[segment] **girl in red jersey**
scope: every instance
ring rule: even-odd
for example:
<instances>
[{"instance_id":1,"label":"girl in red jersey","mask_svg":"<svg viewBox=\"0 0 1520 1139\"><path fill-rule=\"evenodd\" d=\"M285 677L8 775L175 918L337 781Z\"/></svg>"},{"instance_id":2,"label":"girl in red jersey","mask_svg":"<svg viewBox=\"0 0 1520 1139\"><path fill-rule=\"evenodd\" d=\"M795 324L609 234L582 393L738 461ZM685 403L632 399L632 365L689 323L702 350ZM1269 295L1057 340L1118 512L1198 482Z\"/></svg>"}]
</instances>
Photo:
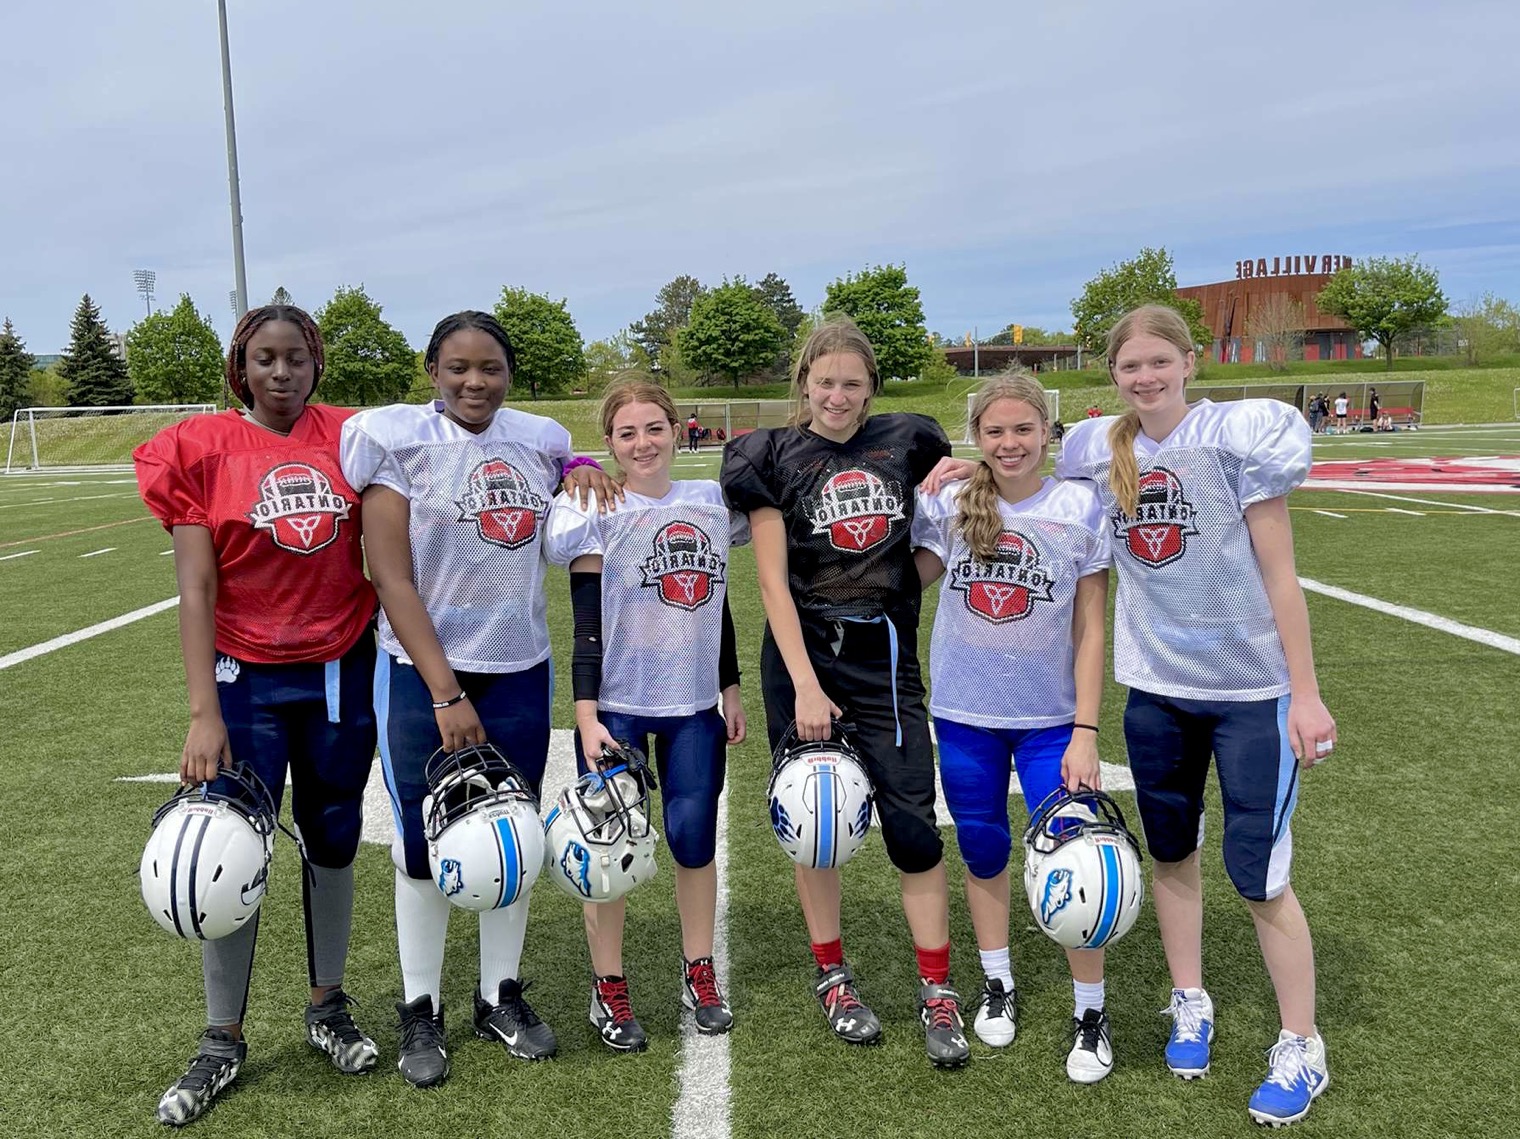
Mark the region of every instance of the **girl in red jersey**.
<instances>
[{"instance_id":1,"label":"girl in red jersey","mask_svg":"<svg viewBox=\"0 0 1520 1139\"><path fill-rule=\"evenodd\" d=\"M748 512L767 623L762 653L762 684L773 750L794 720L801 740L828 740L833 718L846 714L873 785L887 853L900 872L903 904L917 954L919 1005L929 1057L937 1067L959 1067L969 1059L958 994L949 984L948 890L935 814L934 764L916 645L921 586L909 541L916 485L948 460L951 477L965 477L974 467L949 460L949 439L934 420L913 414L870 415L870 401L882 388L874 351L867 337L847 318L832 318L812 332L797 359L793 385L796 403L792 426L748 432L727 447L720 480L731 507ZM881 1037L880 1021L861 1000L841 947L839 871L796 867L796 883L817 967L813 991L833 1032L848 1043L873 1044Z\"/></svg>"},{"instance_id":2,"label":"girl in red jersey","mask_svg":"<svg viewBox=\"0 0 1520 1139\"><path fill-rule=\"evenodd\" d=\"M1306 603L1296 576L1287 494L1306 477L1311 462L1309 426L1293 406L1271 400L1188 403L1184 392L1196 362L1187 323L1172 308L1146 305L1120 318L1108 337L1108 366L1128 412L1075 426L1067 436L1056 474L1091 481L1114 528L1114 563L1119 572L1114 647L1116 679L1131 688L1125 714L1126 740L1146 842L1154 861L1154 901L1173 988L1167 1013L1175 1022L1164 1055L1170 1071L1186 1080L1208 1074L1215 1008L1203 986L1201 948L1203 912L1198 854L1206 774L1213 759L1222 791L1224 864L1232 882L1248 905L1278 1001L1282 1030L1269 1055L1269 1075L1249 1101L1248 1112L1259 1123L1278 1125L1301 1120L1328 1083L1325 1048L1315 1024L1315 964L1308 924L1289 881L1298 773L1330 755L1337 726L1318 694Z\"/></svg>"},{"instance_id":3,"label":"girl in red jersey","mask_svg":"<svg viewBox=\"0 0 1520 1139\"><path fill-rule=\"evenodd\" d=\"M219 769L236 761L252 767L279 803L290 771L294 820L302 838L310 1000L305 1016L307 1039L345 1073L368 1072L378 1056L376 1045L355 1026L342 985L353 906L353 865L360 836L362 795L374 755L376 731L369 691L376 656L371 625L377 600L362 570L359 498L343 477L337 456L341 425L351 412L308 402L323 372L321 333L304 310L274 304L247 312L234 331L227 358L227 383L246 408L187 419L158 434L133 453L144 503L173 535L182 645L191 715L179 773L185 783L216 781ZM166 1090L157 1108L160 1122L178 1126L196 1119L235 1078L248 1050L242 1034L258 921L257 915L235 934L201 944L209 1025L185 1074Z\"/></svg>"}]
</instances>

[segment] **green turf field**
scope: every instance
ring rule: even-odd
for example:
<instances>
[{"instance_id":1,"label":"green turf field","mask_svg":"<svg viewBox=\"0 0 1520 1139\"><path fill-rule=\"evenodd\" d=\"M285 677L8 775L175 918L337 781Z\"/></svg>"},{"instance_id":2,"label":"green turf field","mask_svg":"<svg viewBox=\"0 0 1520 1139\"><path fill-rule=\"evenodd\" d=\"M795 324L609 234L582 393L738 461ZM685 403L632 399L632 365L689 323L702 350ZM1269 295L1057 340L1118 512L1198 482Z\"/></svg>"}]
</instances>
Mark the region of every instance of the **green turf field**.
<instances>
[{"instance_id":1,"label":"green turf field","mask_svg":"<svg viewBox=\"0 0 1520 1139\"><path fill-rule=\"evenodd\" d=\"M729 991L739 1024L725 1045L690 1052L721 1075L716 1049L725 1046L731 1102L718 1082L682 1081L687 1054L677 1010L678 932L669 871L633 896L626 951L636 1008L653 1041L642 1057L606 1053L585 1020L589 964L576 908L556 891L537 891L524 962L535 1006L559 1035L560 1057L530 1068L467 1033L469 992L476 970L473 923L456 914L444 977L455 1074L442 1089L420 1094L395 1074L397 971L388 851L363 845L348 988L362 1003L356 1014L383 1049L378 1073L344 1078L303 1042L304 954L295 848L281 838L264 918L247 1027L251 1055L238 1082L193 1133L244 1137L668 1135L679 1104L685 1135L771 1137L1250 1135L1244 1103L1262 1076L1277 1017L1247 915L1222 874L1216 825L1207 840L1205 965L1219 1020L1212 1075L1185 1085L1161 1066L1168 984L1151 907L1109 957L1109 1001L1119 1065L1100 1086L1077 1088L1063 1077L1071 991L1058 948L1032 932L1016 893L1014 955L1021 1000L1020 1035L1008 1050L974 1045L968 1070L937 1074L925 1062L915 1014L913 961L893 875L876 836L846 871L845 945L888 1034L883 1048L853 1051L834 1043L811 1001L806 940L787 862L770 835L763 803L768 766L757 680L760 612L751 557L740 551L731 572L753 739L731 754L726 888ZM1342 736L1334 760L1306 777L1295 822L1295 882L1314 929L1332 1085L1299 1129L1303 1135L1357 1137L1506 1135L1514 1122L1517 1090L1508 1055L1520 993L1520 928L1516 918L1520 655L1514 566L1520 553L1520 496L1400 491L1401 499L1337 491L1300 491L1291 498L1301 576L1503 635L1493 646L1310 592L1321 684ZM151 813L169 787L117 779L173 771L184 736L184 695L173 609L16 664L10 653L174 597L169 539L139 504L129 474L0 478L0 706L4 711L0 796L5 811L0 1134L45 1138L161 1135L152 1113L161 1089L181 1071L203 1023L196 947L164 935L141 908L135 871ZM1318 440L1316 458L1520 454L1519 429ZM968 997L980 980L949 829L955 973ZM561 676L568 675L568 591L564 574L550 570L551 621ZM1121 692L1109 687L1101 719L1103 760L1122 764ZM677 477L712 477L717 456L678 457ZM571 726L568 685L560 686L555 726Z\"/></svg>"}]
</instances>

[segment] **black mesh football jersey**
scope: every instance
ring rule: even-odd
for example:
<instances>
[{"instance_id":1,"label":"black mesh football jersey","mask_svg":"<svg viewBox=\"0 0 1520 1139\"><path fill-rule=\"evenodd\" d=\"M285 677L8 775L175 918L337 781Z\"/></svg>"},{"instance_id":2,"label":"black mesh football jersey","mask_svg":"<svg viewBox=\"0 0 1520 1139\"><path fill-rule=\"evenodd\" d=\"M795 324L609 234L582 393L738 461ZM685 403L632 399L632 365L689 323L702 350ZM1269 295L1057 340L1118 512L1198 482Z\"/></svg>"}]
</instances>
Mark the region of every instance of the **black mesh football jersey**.
<instances>
[{"instance_id":1,"label":"black mesh football jersey","mask_svg":"<svg viewBox=\"0 0 1520 1139\"><path fill-rule=\"evenodd\" d=\"M817 617L872 616L909 608L916 614L921 590L910 541L915 487L952 448L944 431L934 419L916 414L890 413L871 416L850 440L838 444L801 427L759 429L733 440L726 448L720 481L730 507L746 513L767 506L781 511L787 528L790 590L800 613Z\"/></svg>"}]
</instances>

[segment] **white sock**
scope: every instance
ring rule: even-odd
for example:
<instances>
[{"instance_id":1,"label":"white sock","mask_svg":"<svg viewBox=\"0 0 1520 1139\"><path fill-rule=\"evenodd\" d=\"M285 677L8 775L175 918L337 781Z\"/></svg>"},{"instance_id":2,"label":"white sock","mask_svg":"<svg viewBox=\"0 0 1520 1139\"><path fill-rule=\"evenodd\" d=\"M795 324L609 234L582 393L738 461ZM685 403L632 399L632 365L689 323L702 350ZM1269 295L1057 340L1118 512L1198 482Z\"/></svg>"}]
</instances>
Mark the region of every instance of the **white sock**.
<instances>
[{"instance_id":1,"label":"white sock","mask_svg":"<svg viewBox=\"0 0 1520 1139\"><path fill-rule=\"evenodd\" d=\"M519 977L520 960L525 937L530 895L526 894L508 907L482 912L479 916L480 994L482 999L494 1005L498 1002L500 982Z\"/></svg>"},{"instance_id":2,"label":"white sock","mask_svg":"<svg viewBox=\"0 0 1520 1139\"><path fill-rule=\"evenodd\" d=\"M450 903L431 879L414 879L397 869L395 888L395 904L398 947L405 999L410 1004L425 994L432 997L434 1012L440 1008L441 977Z\"/></svg>"},{"instance_id":3,"label":"white sock","mask_svg":"<svg viewBox=\"0 0 1520 1139\"><path fill-rule=\"evenodd\" d=\"M1080 1020L1088 1009L1101 1011L1105 1004L1105 980L1090 984L1073 980L1074 998L1074 1018Z\"/></svg>"},{"instance_id":4,"label":"white sock","mask_svg":"<svg viewBox=\"0 0 1520 1139\"><path fill-rule=\"evenodd\" d=\"M996 950L980 950L979 954L983 971L987 979L1001 981L1006 992L1012 992L1015 986L1012 972L1009 947L1005 946Z\"/></svg>"}]
</instances>

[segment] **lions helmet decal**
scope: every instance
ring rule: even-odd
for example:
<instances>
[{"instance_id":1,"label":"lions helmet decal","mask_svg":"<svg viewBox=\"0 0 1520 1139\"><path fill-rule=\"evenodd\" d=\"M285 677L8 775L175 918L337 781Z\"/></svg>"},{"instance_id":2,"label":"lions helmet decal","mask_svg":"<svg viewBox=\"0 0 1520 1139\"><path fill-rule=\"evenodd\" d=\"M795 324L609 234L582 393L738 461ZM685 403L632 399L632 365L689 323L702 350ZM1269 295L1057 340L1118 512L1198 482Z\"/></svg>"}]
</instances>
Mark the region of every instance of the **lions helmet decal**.
<instances>
[{"instance_id":1,"label":"lions helmet decal","mask_svg":"<svg viewBox=\"0 0 1520 1139\"><path fill-rule=\"evenodd\" d=\"M835 474L825 482L810 510L814 534L826 534L832 547L843 552L860 553L879 545L889 537L893 523L906 520L902 493L896 483L886 481L874 473L859 469L850 469Z\"/></svg>"},{"instance_id":2,"label":"lions helmet decal","mask_svg":"<svg viewBox=\"0 0 1520 1139\"><path fill-rule=\"evenodd\" d=\"M479 463L470 473L466 493L456 502L461 510L459 521L474 521L482 541L513 550L532 542L537 534L541 518L548 506L548 501L537 492L525 476L505 460L494 458Z\"/></svg>"},{"instance_id":3,"label":"lions helmet decal","mask_svg":"<svg viewBox=\"0 0 1520 1139\"><path fill-rule=\"evenodd\" d=\"M340 523L349 517L351 503L341 494L335 493L328 475L308 463L292 461L280 464L267 471L258 483L259 497L247 514L255 529L266 530L279 548L301 555L312 554L333 543L338 536Z\"/></svg>"}]
</instances>

